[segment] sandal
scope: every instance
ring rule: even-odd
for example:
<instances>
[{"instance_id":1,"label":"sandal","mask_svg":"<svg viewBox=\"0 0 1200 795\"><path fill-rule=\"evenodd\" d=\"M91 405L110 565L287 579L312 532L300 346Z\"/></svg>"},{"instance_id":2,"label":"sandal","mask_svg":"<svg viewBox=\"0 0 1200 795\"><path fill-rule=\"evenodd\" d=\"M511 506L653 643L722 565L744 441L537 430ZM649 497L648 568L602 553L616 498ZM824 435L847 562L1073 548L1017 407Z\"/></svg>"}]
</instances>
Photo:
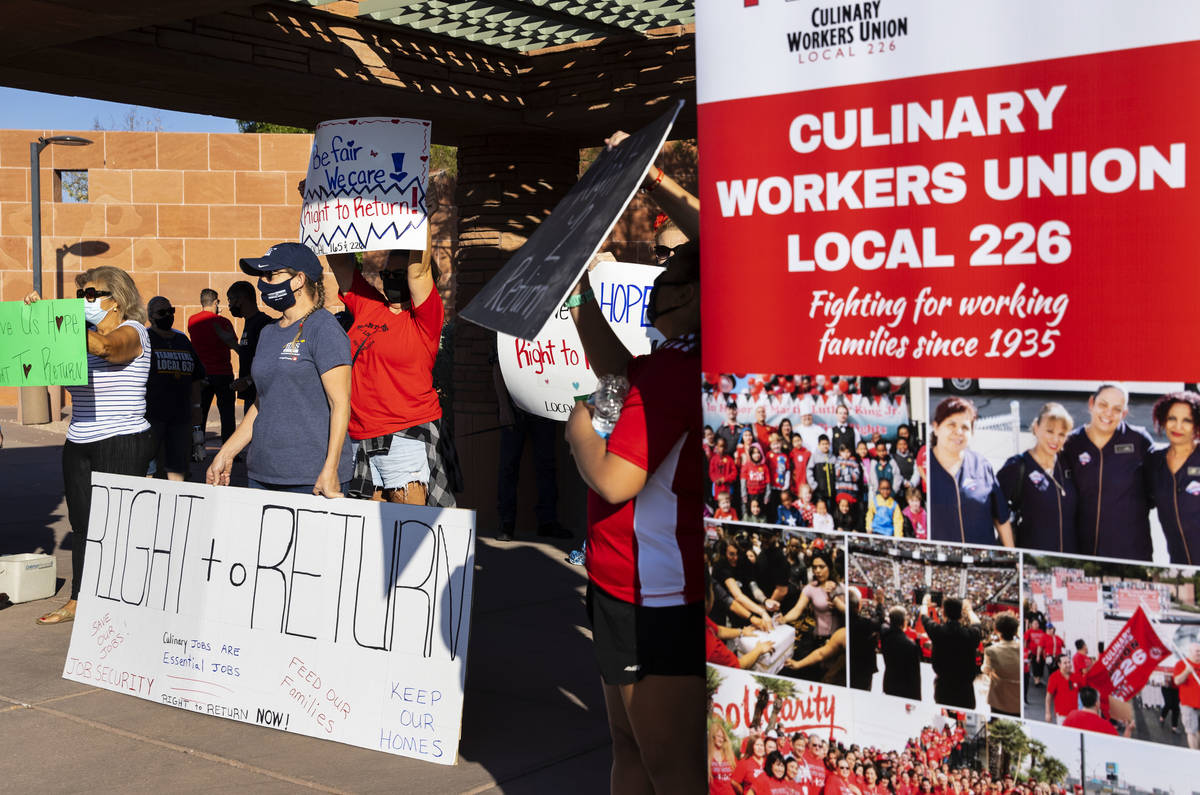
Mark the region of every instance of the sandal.
<instances>
[{"instance_id":1,"label":"sandal","mask_svg":"<svg viewBox=\"0 0 1200 795\"><path fill-rule=\"evenodd\" d=\"M50 612L36 619L37 625L53 625L70 622L75 618L75 612L64 607Z\"/></svg>"}]
</instances>

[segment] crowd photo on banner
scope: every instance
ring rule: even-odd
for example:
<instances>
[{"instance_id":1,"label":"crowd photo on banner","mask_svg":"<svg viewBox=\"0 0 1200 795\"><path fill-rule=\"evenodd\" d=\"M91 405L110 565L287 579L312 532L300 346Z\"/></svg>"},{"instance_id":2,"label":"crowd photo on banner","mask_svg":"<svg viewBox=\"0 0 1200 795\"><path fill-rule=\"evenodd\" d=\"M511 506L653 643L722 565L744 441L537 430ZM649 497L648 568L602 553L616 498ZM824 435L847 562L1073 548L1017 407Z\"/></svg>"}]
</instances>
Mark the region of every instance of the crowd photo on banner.
<instances>
[{"instance_id":1,"label":"crowd photo on banner","mask_svg":"<svg viewBox=\"0 0 1200 795\"><path fill-rule=\"evenodd\" d=\"M1023 630L1026 670L1025 718L1068 727L1079 727L1106 734L1200 750L1200 611L1195 590L1200 583L1200 569L1171 567L1160 568L1053 556L1025 555L1023 575Z\"/></svg>"},{"instance_id":2,"label":"crowd photo on banner","mask_svg":"<svg viewBox=\"0 0 1200 795\"><path fill-rule=\"evenodd\" d=\"M704 405L704 445L708 463L707 515L717 519L912 538L927 538L924 418L913 415L909 380L842 376L705 374L701 392Z\"/></svg>"},{"instance_id":3,"label":"crowd photo on banner","mask_svg":"<svg viewBox=\"0 0 1200 795\"><path fill-rule=\"evenodd\" d=\"M922 544L873 539L850 539L849 584L862 594L859 613L851 616L850 683L856 689L975 710L984 714L1020 715L1019 572L1016 552L935 544Z\"/></svg>"},{"instance_id":4,"label":"crowd photo on banner","mask_svg":"<svg viewBox=\"0 0 1200 795\"><path fill-rule=\"evenodd\" d=\"M708 520L706 527L707 570L708 574L706 660L714 664L842 686L846 685L847 609L855 597L845 588L845 543L832 536L791 528Z\"/></svg>"}]
</instances>

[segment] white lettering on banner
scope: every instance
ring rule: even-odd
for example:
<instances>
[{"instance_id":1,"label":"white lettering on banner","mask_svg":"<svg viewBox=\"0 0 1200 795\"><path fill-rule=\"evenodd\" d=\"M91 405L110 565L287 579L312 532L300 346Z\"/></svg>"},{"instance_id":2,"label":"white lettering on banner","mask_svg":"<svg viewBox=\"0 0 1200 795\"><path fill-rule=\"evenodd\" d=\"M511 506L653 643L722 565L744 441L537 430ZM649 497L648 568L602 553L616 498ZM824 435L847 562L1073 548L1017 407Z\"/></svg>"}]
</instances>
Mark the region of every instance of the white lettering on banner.
<instances>
[{"instance_id":1,"label":"white lettering on banner","mask_svg":"<svg viewBox=\"0 0 1200 795\"><path fill-rule=\"evenodd\" d=\"M455 760L460 724L474 561L474 513L159 481L96 473L94 479L84 583L64 676L200 712L451 764ZM380 731L398 731L417 727L426 733L424 746L400 742L380 744ZM396 707L362 711L355 706L396 701ZM420 715L407 701L423 705Z\"/></svg>"}]
</instances>

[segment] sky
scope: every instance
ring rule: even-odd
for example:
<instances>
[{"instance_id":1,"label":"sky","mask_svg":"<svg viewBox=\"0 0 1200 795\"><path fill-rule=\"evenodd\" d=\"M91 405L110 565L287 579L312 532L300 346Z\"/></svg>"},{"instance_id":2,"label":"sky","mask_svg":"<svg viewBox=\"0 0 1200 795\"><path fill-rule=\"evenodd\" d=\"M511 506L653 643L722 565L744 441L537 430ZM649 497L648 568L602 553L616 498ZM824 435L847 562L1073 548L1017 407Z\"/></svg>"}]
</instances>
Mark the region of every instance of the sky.
<instances>
[{"instance_id":1,"label":"sky","mask_svg":"<svg viewBox=\"0 0 1200 795\"><path fill-rule=\"evenodd\" d=\"M98 121L101 129L126 129L125 122L132 109L140 123L136 129L156 129L159 123L163 132L238 132L234 120L91 99L36 92L0 86L0 129L75 130L95 129Z\"/></svg>"},{"instance_id":2,"label":"sky","mask_svg":"<svg viewBox=\"0 0 1200 795\"><path fill-rule=\"evenodd\" d=\"M1177 795L1188 795L1198 789L1194 751L1086 732L1086 757L1088 777L1104 778L1106 761L1117 762L1119 777L1144 789L1160 788L1172 791ZM1071 769L1071 775L1077 777L1079 769L1079 732L1036 722L1026 722L1026 733L1046 744L1048 752L1059 759Z\"/></svg>"}]
</instances>

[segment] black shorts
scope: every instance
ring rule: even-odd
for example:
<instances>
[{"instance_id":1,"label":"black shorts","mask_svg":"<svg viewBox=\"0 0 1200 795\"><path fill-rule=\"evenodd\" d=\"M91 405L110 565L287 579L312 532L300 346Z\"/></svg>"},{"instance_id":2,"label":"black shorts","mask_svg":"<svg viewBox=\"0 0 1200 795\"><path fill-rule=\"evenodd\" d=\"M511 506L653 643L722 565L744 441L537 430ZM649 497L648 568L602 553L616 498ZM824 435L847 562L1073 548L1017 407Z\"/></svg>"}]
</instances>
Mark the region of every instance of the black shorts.
<instances>
[{"instance_id":1,"label":"black shorts","mask_svg":"<svg viewBox=\"0 0 1200 795\"><path fill-rule=\"evenodd\" d=\"M187 420L172 422L161 420L150 420L155 446L156 477L165 477L165 472L178 473L187 476L189 468L191 449L191 423Z\"/></svg>"},{"instance_id":2,"label":"black shorts","mask_svg":"<svg viewBox=\"0 0 1200 795\"><path fill-rule=\"evenodd\" d=\"M704 612L702 603L665 607L645 607L618 600L589 582L587 593L587 610L592 629L596 657L603 681L610 685L632 684L649 675L686 676L702 676L704 672Z\"/></svg>"}]
</instances>

